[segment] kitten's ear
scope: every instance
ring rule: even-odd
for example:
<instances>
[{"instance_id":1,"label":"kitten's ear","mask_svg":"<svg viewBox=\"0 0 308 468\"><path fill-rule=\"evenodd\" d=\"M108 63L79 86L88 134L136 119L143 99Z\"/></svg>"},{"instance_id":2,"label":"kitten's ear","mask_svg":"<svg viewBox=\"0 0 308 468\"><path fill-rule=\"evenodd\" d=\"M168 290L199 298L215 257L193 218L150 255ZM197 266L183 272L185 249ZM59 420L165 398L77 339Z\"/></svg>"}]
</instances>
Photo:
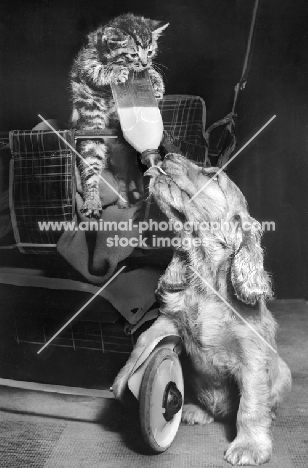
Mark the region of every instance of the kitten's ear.
<instances>
[{"instance_id":1,"label":"kitten's ear","mask_svg":"<svg viewBox=\"0 0 308 468\"><path fill-rule=\"evenodd\" d=\"M88 36L88 40L90 45L99 46L102 42L102 31L100 28L95 31L91 32Z\"/></svg>"},{"instance_id":2,"label":"kitten's ear","mask_svg":"<svg viewBox=\"0 0 308 468\"><path fill-rule=\"evenodd\" d=\"M104 29L104 35L106 39L109 46L116 45L120 46L119 45L123 46L127 44L128 40L128 39L127 35L123 34L125 33L119 29L111 27L109 27Z\"/></svg>"},{"instance_id":3,"label":"kitten's ear","mask_svg":"<svg viewBox=\"0 0 308 468\"><path fill-rule=\"evenodd\" d=\"M160 24L160 22L156 22L155 21L156 25L154 23L154 27L157 29L152 30L152 36L154 40L157 40L163 32L169 25L169 23L166 24L162 26L158 27L155 27L158 25L156 24Z\"/></svg>"}]
</instances>

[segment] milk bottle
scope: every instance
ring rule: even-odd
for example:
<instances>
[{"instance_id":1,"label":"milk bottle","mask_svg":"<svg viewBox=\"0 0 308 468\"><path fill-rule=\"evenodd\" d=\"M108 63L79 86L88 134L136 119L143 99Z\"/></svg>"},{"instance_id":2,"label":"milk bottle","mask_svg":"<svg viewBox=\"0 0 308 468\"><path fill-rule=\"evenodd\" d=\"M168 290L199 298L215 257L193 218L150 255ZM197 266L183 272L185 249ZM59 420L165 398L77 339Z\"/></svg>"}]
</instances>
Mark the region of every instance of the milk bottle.
<instances>
[{"instance_id":1,"label":"milk bottle","mask_svg":"<svg viewBox=\"0 0 308 468\"><path fill-rule=\"evenodd\" d=\"M149 167L158 163L160 159L158 148L162 139L163 131L163 123L161 114L158 108L148 71L147 70L137 73L130 72L127 81L122 84L111 84L114 99L116 104L123 135L127 142L137 150L141 155L141 161Z\"/></svg>"}]
</instances>

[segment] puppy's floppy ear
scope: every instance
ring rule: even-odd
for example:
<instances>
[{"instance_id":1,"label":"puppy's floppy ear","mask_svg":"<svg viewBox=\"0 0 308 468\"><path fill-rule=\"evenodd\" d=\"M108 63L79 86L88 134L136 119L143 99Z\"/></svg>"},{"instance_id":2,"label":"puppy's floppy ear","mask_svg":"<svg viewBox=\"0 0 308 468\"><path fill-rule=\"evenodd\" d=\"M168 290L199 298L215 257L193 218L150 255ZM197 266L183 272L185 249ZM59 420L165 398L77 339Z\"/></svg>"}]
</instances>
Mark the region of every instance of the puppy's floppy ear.
<instances>
[{"instance_id":1,"label":"puppy's floppy ear","mask_svg":"<svg viewBox=\"0 0 308 468\"><path fill-rule=\"evenodd\" d=\"M261 238L262 232L261 225L255 219L248 216L243 218L238 216L237 218L239 221L234 238L234 244L235 252L231 266L231 279L237 298L247 304L254 305L260 298L270 299L272 295L270 280L268 275L264 269L263 264L263 251L261 245Z\"/></svg>"}]
</instances>

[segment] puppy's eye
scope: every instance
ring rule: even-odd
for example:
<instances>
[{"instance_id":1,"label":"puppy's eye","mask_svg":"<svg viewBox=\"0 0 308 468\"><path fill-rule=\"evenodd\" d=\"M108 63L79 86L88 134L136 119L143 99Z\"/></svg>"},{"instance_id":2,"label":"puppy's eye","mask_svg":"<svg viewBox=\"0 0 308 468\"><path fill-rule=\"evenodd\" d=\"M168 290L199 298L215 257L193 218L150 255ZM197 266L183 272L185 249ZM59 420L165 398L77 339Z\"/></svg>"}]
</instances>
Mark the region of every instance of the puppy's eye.
<instances>
[{"instance_id":1,"label":"puppy's eye","mask_svg":"<svg viewBox=\"0 0 308 468\"><path fill-rule=\"evenodd\" d=\"M218 174L217 176L216 172L208 172L205 170L203 171L202 171L204 175L205 175L214 181L218 181Z\"/></svg>"}]
</instances>

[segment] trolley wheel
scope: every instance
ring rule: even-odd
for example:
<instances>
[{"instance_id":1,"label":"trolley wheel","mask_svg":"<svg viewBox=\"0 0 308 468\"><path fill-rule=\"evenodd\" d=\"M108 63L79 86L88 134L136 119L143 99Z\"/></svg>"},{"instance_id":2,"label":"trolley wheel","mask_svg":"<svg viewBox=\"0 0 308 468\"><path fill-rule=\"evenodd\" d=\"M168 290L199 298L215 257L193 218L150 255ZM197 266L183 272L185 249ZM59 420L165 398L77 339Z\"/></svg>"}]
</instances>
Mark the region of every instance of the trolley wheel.
<instances>
[{"instance_id":1,"label":"trolley wheel","mask_svg":"<svg viewBox=\"0 0 308 468\"><path fill-rule=\"evenodd\" d=\"M172 443L176 435L181 419L182 410L184 395L184 384L181 366L177 354L172 350L168 348L160 348L150 358L141 383L139 403L139 409L141 429L142 435L147 447L153 452L159 453L165 451Z\"/></svg>"}]
</instances>

